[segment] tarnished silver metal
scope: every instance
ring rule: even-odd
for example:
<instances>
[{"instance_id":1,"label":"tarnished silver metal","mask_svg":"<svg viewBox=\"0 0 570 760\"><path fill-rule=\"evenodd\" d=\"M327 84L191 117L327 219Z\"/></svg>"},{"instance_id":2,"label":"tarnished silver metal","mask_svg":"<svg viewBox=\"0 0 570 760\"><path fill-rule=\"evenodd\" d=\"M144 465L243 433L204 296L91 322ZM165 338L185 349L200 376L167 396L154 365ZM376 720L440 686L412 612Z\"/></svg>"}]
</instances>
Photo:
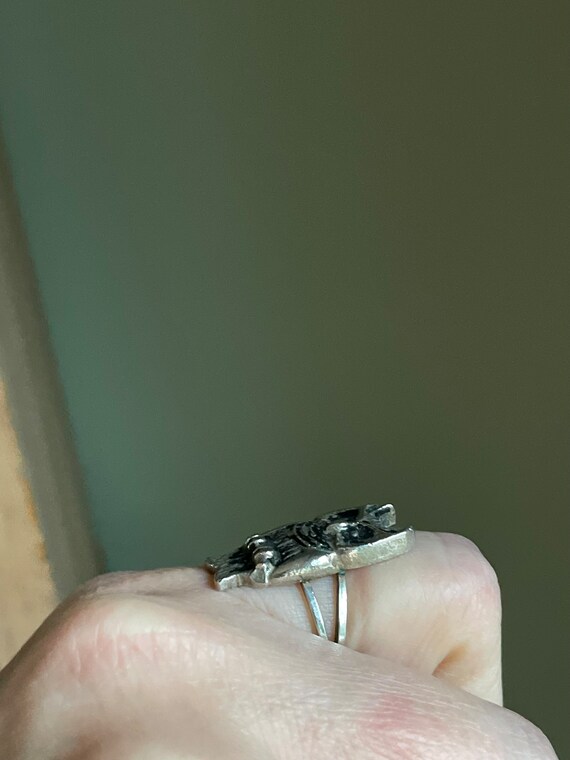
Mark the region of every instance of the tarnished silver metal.
<instances>
[{"instance_id":1,"label":"tarnished silver metal","mask_svg":"<svg viewBox=\"0 0 570 760\"><path fill-rule=\"evenodd\" d=\"M337 606L336 610L337 614L335 642L339 644L344 644L346 639L348 614L348 603L346 577L346 571L340 570L337 576Z\"/></svg>"},{"instance_id":2,"label":"tarnished silver metal","mask_svg":"<svg viewBox=\"0 0 570 760\"><path fill-rule=\"evenodd\" d=\"M323 638L328 638L325 622L312 585L308 582L305 581L300 584L305 595L306 600L314 622L316 631L316 634Z\"/></svg>"},{"instance_id":3,"label":"tarnished silver metal","mask_svg":"<svg viewBox=\"0 0 570 760\"><path fill-rule=\"evenodd\" d=\"M347 587L346 580L346 571L340 570L336 576L337 582L336 624L333 630L334 641L339 644L344 644L346 640L348 612ZM315 632L318 636L329 639L323 615L312 585L308 581L303 581L299 584L304 594L305 599L315 627Z\"/></svg>"},{"instance_id":4,"label":"tarnished silver metal","mask_svg":"<svg viewBox=\"0 0 570 760\"><path fill-rule=\"evenodd\" d=\"M251 537L239 548L216 559L208 559L205 566L213 573L216 587L220 590L246 585L257 587L297 583L373 564L390 559L409 550L413 542L412 528L401 529L395 528L395 508L391 505L370 504L323 515L313 520L289 524Z\"/></svg>"},{"instance_id":5,"label":"tarnished silver metal","mask_svg":"<svg viewBox=\"0 0 570 760\"><path fill-rule=\"evenodd\" d=\"M220 591L246 585L257 588L278 585L301 583L319 635L326 634L323 618L310 581L329 575L338 575L335 640L342 644L346 637L347 611L347 592L345 571L370 565L393 558L408 551L413 545L414 533L412 528L395 528L395 508L391 505L368 504L327 514L308 521L293 523L251 537L237 549L216 559L208 559L205 566L213 573L215 585Z\"/></svg>"}]
</instances>

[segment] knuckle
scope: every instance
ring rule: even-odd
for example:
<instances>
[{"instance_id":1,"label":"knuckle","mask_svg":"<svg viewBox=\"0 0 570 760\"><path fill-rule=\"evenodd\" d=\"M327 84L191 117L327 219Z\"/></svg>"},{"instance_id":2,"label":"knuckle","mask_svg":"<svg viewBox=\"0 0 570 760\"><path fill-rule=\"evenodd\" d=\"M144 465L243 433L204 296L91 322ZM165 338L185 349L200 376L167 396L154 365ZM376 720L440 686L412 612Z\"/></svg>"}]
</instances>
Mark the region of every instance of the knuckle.
<instances>
[{"instance_id":1,"label":"knuckle","mask_svg":"<svg viewBox=\"0 0 570 760\"><path fill-rule=\"evenodd\" d=\"M130 579L125 579L122 573L114 573L95 578L83 585L61 610L44 648L43 671L59 678L87 683L92 679L104 678L108 675L119 678L121 673L148 670L148 664L167 668L177 663L192 665L192 656L205 647L205 642L216 638L216 621L204 611L199 600L194 604L176 605L154 595L136 593L129 590Z\"/></svg>"},{"instance_id":2,"label":"knuckle","mask_svg":"<svg viewBox=\"0 0 570 760\"><path fill-rule=\"evenodd\" d=\"M99 575L85 582L77 589L72 598L97 596L109 593L158 594L188 593L192 591L200 591L207 587L207 579L203 570L198 568L158 568L160 569L138 571L134 570L122 570Z\"/></svg>"},{"instance_id":3,"label":"knuckle","mask_svg":"<svg viewBox=\"0 0 570 760\"><path fill-rule=\"evenodd\" d=\"M103 575L99 575L89 579L76 588L74 592L64 601L64 607L70 607L78 603L79 601L91 598L102 592L107 584L110 574Z\"/></svg>"},{"instance_id":4,"label":"knuckle","mask_svg":"<svg viewBox=\"0 0 570 760\"><path fill-rule=\"evenodd\" d=\"M513 729L521 746L526 752L525 756L532 760L557 760L557 755L549 739L539 727L527 719L515 713L511 713L514 720L514 725Z\"/></svg>"},{"instance_id":5,"label":"knuckle","mask_svg":"<svg viewBox=\"0 0 570 760\"><path fill-rule=\"evenodd\" d=\"M467 601L472 601L479 605L483 604L488 612L500 617L501 611L501 592L498 577L492 565L473 541L460 535L447 533L438 534L444 546L450 571L457 580Z\"/></svg>"},{"instance_id":6,"label":"knuckle","mask_svg":"<svg viewBox=\"0 0 570 760\"><path fill-rule=\"evenodd\" d=\"M13 730L40 743L48 725L51 736L66 735L67 725L84 726L92 720L105 721L128 700L143 699L145 694L172 688L174 694L182 677L190 700L200 698L198 685L212 669L212 657L203 656L209 652L210 632L216 633L216 622L200 600L190 605L170 605L167 600L141 594L109 591L124 588L122 574L111 574L91 579L52 614L20 665L0 689L0 744L4 750L4 734ZM27 711L19 710L15 719L13 705L29 704Z\"/></svg>"},{"instance_id":7,"label":"knuckle","mask_svg":"<svg viewBox=\"0 0 570 760\"><path fill-rule=\"evenodd\" d=\"M110 592L120 592L125 591L138 579L147 575L149 573L133 571L116 571L98 575L86 581L76 589L71 598L73 600L90 598Z\"/></svg>"},{"instance_id":8,"label":"knuckle","mask_svg":"<svg viewBox=\"0 0 570 760\"><path fill-rule=\"evenodd\" d=\"M118 667L124 663L125 645L134 632L131 625L133 610L127 599L116 596L102 595L99 587L90 583L63 610L58 626L52 633L46 669L51 674L56 673L60 676L66 675L81 680L96 673L101 674L110 667Z\"/></svg>"}]
</instances>

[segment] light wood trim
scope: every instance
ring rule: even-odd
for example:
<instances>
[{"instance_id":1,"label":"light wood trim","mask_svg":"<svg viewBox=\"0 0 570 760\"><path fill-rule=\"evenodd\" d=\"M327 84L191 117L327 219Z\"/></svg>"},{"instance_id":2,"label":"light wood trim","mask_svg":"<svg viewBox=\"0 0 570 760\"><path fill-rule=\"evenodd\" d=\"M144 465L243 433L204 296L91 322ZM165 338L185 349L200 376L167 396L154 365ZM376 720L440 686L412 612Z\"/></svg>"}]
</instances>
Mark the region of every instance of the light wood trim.
<instances>
[{"instance_id":1,"label":"light wood trim","mask_svg":"<svg viewBox=\"0 0 570 760\"><path fill-rule=\"evenodd\" d=\"M73 442L57 368L51 349L47 325L42 311L40 295L11 181L6 158L0 144L0 376L5 384L9 409L21 454L23 471L31 492L31 499L37 514L58 599L64 597L85 580L101 572L103 563L90 528L86 496Z\"/></svg>"},{"instance_id":2,"label":"light wood trim","mask_svg":"<svg viewBox=\"0 0 570 760\"><path fill-rule=\"evenodd\" d=\"M28 481L24 475L20 453L8 410L3 384L0 381L0 669L6 664L55 607L57 599L46 556L44 543Z\"/></svg>"}]
</instances>

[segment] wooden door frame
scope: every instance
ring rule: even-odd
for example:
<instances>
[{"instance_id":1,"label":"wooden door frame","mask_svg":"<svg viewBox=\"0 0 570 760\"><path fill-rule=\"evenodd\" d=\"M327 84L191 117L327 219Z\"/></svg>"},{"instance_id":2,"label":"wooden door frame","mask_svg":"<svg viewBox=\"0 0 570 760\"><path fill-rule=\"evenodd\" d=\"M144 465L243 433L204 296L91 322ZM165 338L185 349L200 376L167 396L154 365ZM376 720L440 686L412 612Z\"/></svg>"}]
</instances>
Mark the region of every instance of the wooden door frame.
<instances>
[{"instance_id":1,"label":"wooden door frame","mask_svg":"<svg viewBox=\"0 0 570 760\"><path fill-rule=\"evenodd\" d=\"M41 296L29 251L5 150L0 139L0 375L5 386L13 424L22 456L25 476L29 484L42 531L53 580L58 598L64 598L80 584L103 570L103 555L94 538L90 523L85 486L73 440L72 431L57 366L41 301Z\"/></svg>"}]
</instances>

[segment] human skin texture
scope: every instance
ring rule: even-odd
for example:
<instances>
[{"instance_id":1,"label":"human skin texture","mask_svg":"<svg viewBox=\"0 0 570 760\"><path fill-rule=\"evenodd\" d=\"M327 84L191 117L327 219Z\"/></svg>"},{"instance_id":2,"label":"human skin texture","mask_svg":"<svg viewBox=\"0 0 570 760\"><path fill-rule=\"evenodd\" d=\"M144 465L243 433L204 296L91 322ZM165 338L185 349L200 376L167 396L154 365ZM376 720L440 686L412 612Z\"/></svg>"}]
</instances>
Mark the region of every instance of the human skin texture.
<instances>
[{"instance_id":1,"label":"human skin texture","mask_svg":"<svg viewBox=\"0 0 570 760\"><path fill-rule=\"evenodd\" d=\"M299 587L216 591L206 570L185 568L106 574L84 585L55 611L0 674L0 757L12 760L308 760L491 760L551 760L557 758L548 740L536 726L501 706L501 611L499 585L493 569L471 541L451 534L418 533L414 550L388 562L347 573L349 609L347 647L314 636ZM326 619L333 620L334 579L326 577L314 583Z\"/></svg>"}]
</instances>

